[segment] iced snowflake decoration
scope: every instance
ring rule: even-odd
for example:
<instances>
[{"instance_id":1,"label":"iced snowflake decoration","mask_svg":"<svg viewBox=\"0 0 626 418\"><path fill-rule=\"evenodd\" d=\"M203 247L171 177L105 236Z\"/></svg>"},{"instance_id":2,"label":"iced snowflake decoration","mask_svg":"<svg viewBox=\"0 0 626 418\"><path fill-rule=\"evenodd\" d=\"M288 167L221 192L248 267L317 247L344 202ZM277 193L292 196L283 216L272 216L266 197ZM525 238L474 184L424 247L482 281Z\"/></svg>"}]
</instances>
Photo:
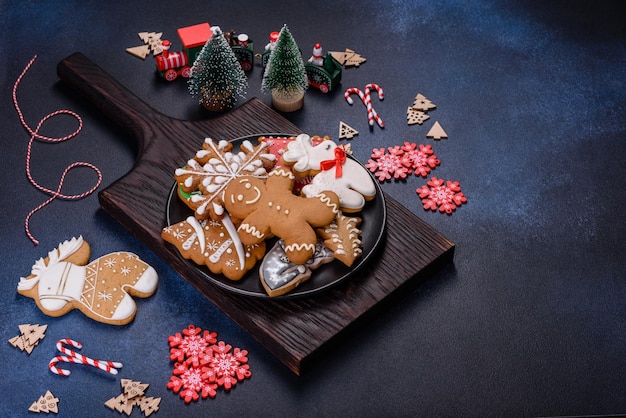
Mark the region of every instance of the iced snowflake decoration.
<instances>
[{"instance_id":1,"label":"iced snowflake decoration","mask_svg":"<svg viewBox=\"0 0 626 418\"><path fill-rule=\"evenodd\" d=\"M432 149L431 145L418 145L414 143L405 142L404 145L385 148L381 148L373 149L371 157L365 166L370 170L379 181L383 182L392 179L399 180L404 179L413 172L417 176L426 177L431 170L441 163L440 162Z\"/></svg>"},{"instance_id":2,"label":"iced snowflake decoration","mask_svg":"<svg viewBox=\"0 0 626 418\"><path fill-rule=\"evenodd\" d=\"M255 147L248 139L242 142L238 152L234 152L232 143L224 140L216 142L210 138L206 138L201 149L196 154L185 166L175 171L175 177L180 186L179 195L185 204L193 210L198 221L210 218L219 220L221 211L216 209L222 206L221 200L222 192L233 179L245 176L252 176L260 178L267 178L267 172L276 164L276 157L270 153L266 144L262 142Z\"/></svg>"},{"instance_id":3,"label":"iced snowflake decoration","mask_svg":"<svg viewBox=\"0 0 626 418\"><path fill-rule=\"evenodd\" d=\"M200 399L215 398L219 386L228 391L239 382L250 377L251 374L248 363L247 351L236 348L222 341L217 342L217 334L189 325L187 329L168 338L170 346L170 359L175 362L170 380L167 384L167 388L178 394L187 403Z\"/></svg>"},{"instance_id":4,"label":"iced snowflake decoration","mask_svg":"<svg viewBox=\"0 0 626 418\"><path fill-rule=\"evenodd\" d=\"M445 213L449 215L459 206L468 200L461 191L459 183L460 182L440 179L433 176L428 180L427 184L415 190L422 200L422 203L425 210L430 210L434 211L438 209L440 213Z\"/></svg>"}]
</instances>

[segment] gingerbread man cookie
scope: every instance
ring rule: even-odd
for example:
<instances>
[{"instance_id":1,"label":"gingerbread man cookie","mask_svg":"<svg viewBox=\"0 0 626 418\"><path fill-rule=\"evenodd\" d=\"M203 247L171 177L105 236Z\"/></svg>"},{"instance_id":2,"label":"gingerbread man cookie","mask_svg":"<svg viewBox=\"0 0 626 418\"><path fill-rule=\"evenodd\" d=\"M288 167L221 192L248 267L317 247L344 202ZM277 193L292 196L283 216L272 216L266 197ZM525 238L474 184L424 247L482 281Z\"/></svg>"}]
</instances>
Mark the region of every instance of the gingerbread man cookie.
<instances>
[{"instance_id":1,"label":"gingerbread man cookie","mask_svg":"<svg viewBox=\"0 0 626 418\"><path fill-rule=\"evenodd\" d=\"M237 231L244 245L252 245L272 236L277 236L285 240L285 255L295 264L304 264L313 256L317 240L314 228L327 225L334 220L338 210L339 198L334 192L324 191L309 198L293 195L292 190L295 176L283 167L271 171L266 182L253 176L243 177L231 182L225 190L223 199L226 210L234 217L243 220Z\"/></svg>"},{"instance_id":2,"label":"gingerbread man cookie","mask_svg":"<svg viewBox=\"0 0 626 418\"><path fill-rule=\"evenodd\" d=\"M41 311L50 316L61 316L74 309L79 309L90 318L100 322L116 325L123 325L132 321L135 317L137 305L131 296L144 298L152 295L156 290L159 279L155 270L132 253L126 252L115 252L99 258L88 264L90 253L89 245L80 236L64 242L49 253L46 259L41 258L33 265L31 274L20 279L17 288L18 293L34 299Z\"/></svg>"},{"instance_id":3,"label":"gingerbread man cookie","mask_svg":"<svg viewBox=\"0 0 626 418\"><path fill-rule=\"evenodd\" d=\"M310 175L315 174L310 184L303 187L302 193L308 197L314 196L322 191L327 190L334 192L339 196L341 210L348 213L361 211L366 201L374 198L376 194L376 187L367 169L353 159L346 157L345 153L337 144L330 140L323 141L317 145L313 145L311 137L305 134L301 134L296 137L295 141L290 142L282 156L281 161L292 168L298 175Z\"/></svg>"}]
</instances>

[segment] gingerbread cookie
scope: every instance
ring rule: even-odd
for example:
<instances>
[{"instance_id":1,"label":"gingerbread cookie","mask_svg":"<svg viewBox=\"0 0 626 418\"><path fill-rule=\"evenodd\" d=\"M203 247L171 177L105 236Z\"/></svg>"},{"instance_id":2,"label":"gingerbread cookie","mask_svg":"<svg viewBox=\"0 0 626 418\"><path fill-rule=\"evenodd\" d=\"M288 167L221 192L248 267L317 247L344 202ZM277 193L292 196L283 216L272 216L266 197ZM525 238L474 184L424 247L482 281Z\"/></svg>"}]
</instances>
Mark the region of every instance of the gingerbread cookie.
<instances>
[{"instance_id":1,"label":"gingerbread cookie","mask_svg":"<svg viewBox=\"0 0 626 418\"><path fill-rule=\"evenodd\" d=\"M181 222L164 228L161 235L164 240L176 246L182 256L186 259L190 259L199 265L206 265L209 270L216 274L222 274L231 280L240 280L263 256L265 252L265 242L260 242L253 245L244 245L239 238L237 230L227 213L220 221L209 220L199 221L192 216Z\"/></svg>"},{"instance_id":2,"label":"gingerbread cookie","mask_svg":"<svg viewBox=\"0 0 626 418\"><path fill-rule=\"evenodd\" d=\"M247 245L256 244L272 236L277 236L285 241L285 251L289 260L297 264L304 264L313 256L317 239L314 228L328 225L335 217L338 210L339 199L335 193L324 191L309 198L293 195L292 190L295 178L293 174L284 168L279 168L270 172L267 181L252 176L242 177L230 183L225 189L223 199L226 210L233 216L243 221L238 229L242 242Z\"/></svg>"},{"instance_id":3,"label":"gingerbread cookie","mask_svg":"<svg viewBox=\"0 0 626 418\"><path fill-rule=\"evenodd\" d=\"M358 228L361 222L360 218L346 216L341 213L339 213L334 221L328 227L317 229L318 236L324 240L324 245L334 252L334 257L350 268L355 260L359 258L362 254L362 243L360 236L362 231Z\"/></svg>"},{"instance_id":4,"label":"gingerbread cookie","mask_svg":"<svg viewBox=\"0 0 626 418\"><path fill-rule=\"evenodd\" d=\"M270 297L282 295L292 290L296 287L310 278L314 270L324 264L331 262L334 258L333 252L323 245L321 239L317 242L313 256L304 264L296 264L290 261L286 255L284 240L279 239L264 258L259 269L259 277L265 290Z\"/></svg>"},{"instance_id":5,"label":"gingerbread cookie","mask_svg":"<svg viewBox=\"0 0 626 418\"><path fill-rule=\"evenodd\" d=\"M308 197L312 197L325 190L331 191L337 194L340 200L340 207L343 212L351 213L361 211L366 201L374 198L376 194L376 187L367 169L356 161L347 157L345 153L337 144L330 140L323 141L318 145L313 145L312 138L305 134L297 135L297 139L289 144L281 159L284 164L291 166L294 171L300 175L315 174L310 184L302 187L302 193Z\"/></svg>"},{"instance_id":6,"label":"gingerbread cookie","mask_svg":"<svg viewBox=\"0 0 626 418\"><path fill-rule=\"evenodd\" d=\"M88 264L90 253L89 245L80 236L64 242L49 253L47 258L36 261L29 276L21 278L17 288L18 293L34 299L41 311L50 316L61 316L74 309L79 309L90 318L107 324L122 325L129 323L134 319L137 307L135 302L131 296L144 298L150 296L157 290L158 278L156 271L134 254L127 252L115 252L99 258Z\"/></svg>"},{"instance_id":7,"label":"gingerbread cookie","mask_svg":"<svg viewBox=\"0 0 626 418\"><path fill-rule=\"evenodd\" d=\"M200 151L191 159L187 162L186 166L175 171L175 179L179 183L178 194L182 201L193 210L195 217L199 220L211 218L215 220L219 219L223 216L223 212L215 213L222 205L221 199L223 191L231 180L244 176L251 176L266 179L267 171L273 167L276 162L276 157L269 152L266 144L262 142L255 146L249 141L243 141L238 152L232 152L233 144L223 140L216 143L210 138L206 138Z\"/></svg>"}]
</instances>

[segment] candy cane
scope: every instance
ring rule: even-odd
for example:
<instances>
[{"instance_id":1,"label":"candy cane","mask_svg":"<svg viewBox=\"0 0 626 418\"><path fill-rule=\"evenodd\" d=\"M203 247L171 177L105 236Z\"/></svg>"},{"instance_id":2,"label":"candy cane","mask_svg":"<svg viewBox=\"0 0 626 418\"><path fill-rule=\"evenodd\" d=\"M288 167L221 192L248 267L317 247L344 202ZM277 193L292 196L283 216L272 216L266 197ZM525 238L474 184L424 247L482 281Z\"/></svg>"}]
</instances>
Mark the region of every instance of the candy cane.
<instances>
[{"instance_id":1,"label":"candy cane","mask_svg":"<svg viewBox=\"0 0 626 418\"><path fill-rule=\"evenodd\" d=\"M344 96L345 98L348 103L348 104L352 105L353 103L353 99L349 96L352 94L358 94L361 100L364 102L364 95L362 91L360 89L356 88L349 88L345 91Z\"/></svg>"},{"instance_id":2,"label":"candy cane","mask_svg":"<svg viewBox=\"0 0 626 418\"><path fill-rule=\"evenodd\" d=\"M372 88L376 89L378 93L381 100L385 97L381 87L373 83L369 83L365 88L365 94L360 89L356 88L350 88L345 91L344 96L347 102L351 105L353 104L353 99L349 96L352 94L358 94L361 100L366 107L367 111L369 125L373 127L375 120L381 128L384 127L384 123L375 110L371 104L371 100L370 89Z\"/></svg>"},{"instance_id":3,"label":"candy cane","mask_svg":"<svg viewBox=\"0 0 626 418\"><path fill-rule=\"evenodd\" d=\"M375 89L377 92L380 101L384 99L384 93L382 88L378 85L374 83L370 83L365 86L365 98L367 101L368 105L371 110L371 115L382 129L384 127L384 123L377 113L371 105L371 97L370 93L371 89ZM370 125L374 125L372 121L370 121Z\"/></svg>"},{"instance_id":4,"label":"candy cane","mask_svg":"<svg viewBox=\"0 0 626 418\"><path fill-rule=\"evenodd\" d=\"M116 375L118 372L117 368L122 368L122 363L103 360L95 360L64 347L64 344L70 345L78 349L82 349L82 344L76 341L67 338L58 341L56 345L58 351L66 355L65 356L59 355L51 359L49 363L49 368L53 373L64 376L68 376L72 373L69 370L58 368L56 363L63 362L81 364L90 365L105 371L111 374Z\"/></svg>"}]
</instances>

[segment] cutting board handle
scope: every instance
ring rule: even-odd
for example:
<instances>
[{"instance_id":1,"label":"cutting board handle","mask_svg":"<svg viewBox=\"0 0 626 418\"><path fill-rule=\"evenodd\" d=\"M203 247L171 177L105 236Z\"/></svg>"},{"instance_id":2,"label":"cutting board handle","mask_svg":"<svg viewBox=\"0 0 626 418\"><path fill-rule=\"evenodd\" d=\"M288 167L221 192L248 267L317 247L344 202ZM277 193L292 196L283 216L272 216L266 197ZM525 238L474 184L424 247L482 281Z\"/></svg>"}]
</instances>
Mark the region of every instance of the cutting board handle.
<instances>
[{"instance_id":1,"label":"cutting board handle","mask_svg":"<svg viewBox=\"0 0 626 418\"><path fill-rule=\"evenodd\" d=\"M150 126L150 121L164 116L135 95L87 57L80 52L76 52L63 60L57 65L57 74L61 80L77 90L108 117L135 136L140 142L145 136L144 129Z\"/></svg>"}]
</instances>

